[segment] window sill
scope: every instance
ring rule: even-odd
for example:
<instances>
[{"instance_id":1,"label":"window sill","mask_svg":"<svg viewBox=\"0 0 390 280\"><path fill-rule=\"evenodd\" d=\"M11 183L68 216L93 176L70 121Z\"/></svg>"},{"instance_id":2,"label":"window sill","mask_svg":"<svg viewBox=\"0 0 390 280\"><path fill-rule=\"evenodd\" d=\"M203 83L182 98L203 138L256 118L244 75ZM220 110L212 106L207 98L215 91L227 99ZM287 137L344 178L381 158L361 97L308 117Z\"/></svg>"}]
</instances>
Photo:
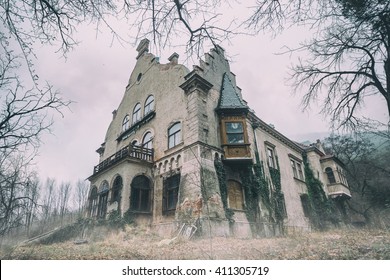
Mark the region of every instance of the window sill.
<instances>
[{"instance_id":1,"label":"window sill","mask_svg":"<svg viewBox=\"0 0 390 280\"><path fill-rule=\"evenodd\" d=\"M176 145L172 147L167 149L167 150L164 151L164 153L169 153L176 150L177 149L182 147L183 145L184 147L184 141L181 142Z\"/></svg>"},{"instance_id":2,"label":"window sill","mask_svg":"<svg viewBox=\"0 0 390 280\"><path fill-rule=\"evenodd\" d=\"M307 183L302 179L298 178L294 176L293 178L298 181L303 183Z\"/></svg>"}]
</instances>

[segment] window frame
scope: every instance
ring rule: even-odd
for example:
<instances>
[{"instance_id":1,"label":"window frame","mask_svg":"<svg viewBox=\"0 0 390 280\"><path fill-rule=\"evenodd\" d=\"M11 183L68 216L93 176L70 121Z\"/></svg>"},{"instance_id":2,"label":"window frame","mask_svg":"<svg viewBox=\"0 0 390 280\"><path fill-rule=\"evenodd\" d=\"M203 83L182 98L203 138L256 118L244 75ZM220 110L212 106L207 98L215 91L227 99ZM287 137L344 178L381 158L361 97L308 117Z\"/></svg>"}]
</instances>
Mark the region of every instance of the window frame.
<instances>
[{"instance_id":1,"label":"window frame","mask_svg":"<svg viewBox=\"0 0 390 280\"><path fill-rule=\"evenodd\" d=\"M277 169L276 160L275 151L274 147L272 147L268 145L266 145L266 149L267 159L268 167L270 168Z\"/></svg>"},{"instance_id":2,"label":"window frame","mask_svg":"<svg viewBox=\"0 0 390 280\"><path fill-rule=\"evenodd\" d=\"M177 122L173 124L168 128L168 149L170 149L182 143L182 127L181 122ZM176 127L174 126L178 126L178 129L174 131L171 131ZM172 146L171 144L171 140L173 140L172 142Z\"/></svg>"},{"instance_id":3,"label":"window frame","mask_svg":"<svg viewBox=\"0 0 390 280\"><path fill-rule=\"evenodd\" d=\"M130 126L130 116L127 114L124 118L122 122L122 132L126 131Z\"/></svg>"},{"instance_id":4,"label":"window frame","mask_svg":"<svg viewBox=\"0 0 390 280\"><path fill-rule=\"evenodd\" d=\"M226 140L226 144L231 145L242 145L246 143L245 138L245 129L243 121L239 120L229 120L224 122L225 128ZM240 130L239 132L232 131L228 131L232 129L236 129L238 128L229 127L231 128L227 127L230 125L234 125L235 124L239 125L241 129ZM233 141L230 139L236 139L234 138L240 139L237 141ZM238 138L233 136L239 136Z\"/></svg>"},{"instance_id":5,"label":"window frame","mask_svg":"<svg viewBox=\"0 0 390 280\"><path fill-rule=\"evenodd\" d=\"M142 175L138 175L133 178L131 183L130 208L131 212L146 213L150 213L152 208L152 183L150 179L146 176ZM137 182L137 179L145 180L142 182Z\"/></svg>"},{"instance_id":6,"label":"window frame","mask_svg":"<svg viewBox=\"0 0 390 280\"><path fill-rule=\"evenodd\" d=\"M328 167L325 168L325 172L327 176L327 179L329 184L333 184L337 183L336 178L334 174L334 172L332 168L328 166Z\"/></svg>"},{"instance_id":7,"label":"window frame","mask_svg":"<svg viewBox=\"0 0 390 280\"><path fill-rule=\"evenodd\" d=\"M153 134L149 131L145 133L142 139L142 146L143 148L152 149L153 147ZM149 140L145 142L145 140L148 135L150 135L150 136Z\"/></svg>"},{"instance_id":8,"label":"window frame","mask_svg":"<svg viewBox=\"0 0 390 280\"><path fill-rule=\"evenodd\" d=\"M293 172L293 176L294 178L299 180L304 181L304 175L302 167L302 162L290 156L290 161L292 168Z\"/></svg>"},{"instance_id":9,"label":"window frame","mask_svg":"<svg viewBox=\"0 0 390 280\"><path fill-rule=\"evenodd\" d=\"M153 95L149 95L145 101L144 108L144 116L148 115L149 113L154 111L154 106L155 100Z\"/></svg>"},{"instance_id":10,"label":"window frame","mask_svg":"<svg viewBox=\"0 0 390 280\"><path fill-rule=\"evenodd\" d=\"M121 199L121 195L123 187L123 180L121 176L119 175L117 175L114 180L111 194L111 203L118 202L118 204L120 203ZM120 183L118 183L118 180L120 180Z\"/></svg>"},{"instance_id":11,"label":"window frame","mask_svg":"<svg viewBox=\"0 0 390 280\"><path fill-rule=\"evenodd\" d=\"M171 176L163 179L163 191L162 208L163 214L168 214L174 212L175 212L178 201L178 197L180 185L181 177L180 173ZM172 199L172 201L169 200Z\"/></svg>"},{"instance_id":12,"label":"window frame","mask_svg":"<svg viewBox=\"0 0 390 280\"><path fill-rule=\"evenodd\" d=\"M141 105L142 104L138 103L134 106L132 117L132 124L134 124L141 120Z\"/></svg>"},{"instance_id":13,"label":"window frame","mask_svg":"<svg viewBox=\"0 0 390 280\"><path fill-rule=\"evenodd\" d=\"M243 187L241 183L235 180L228 180L227 185L227 196L228 208L234 210L241 210L241 211L245 210L245 198L244 191Z\"/></svg>"}]
</instances>

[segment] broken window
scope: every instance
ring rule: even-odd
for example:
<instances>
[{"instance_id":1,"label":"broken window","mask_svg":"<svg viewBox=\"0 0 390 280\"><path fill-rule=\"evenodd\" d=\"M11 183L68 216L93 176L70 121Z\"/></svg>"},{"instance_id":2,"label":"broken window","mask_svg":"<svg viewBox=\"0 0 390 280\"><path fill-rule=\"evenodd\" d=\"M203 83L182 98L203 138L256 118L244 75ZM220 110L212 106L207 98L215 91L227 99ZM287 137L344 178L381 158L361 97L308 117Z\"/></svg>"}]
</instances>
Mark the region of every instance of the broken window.
<instances>
[{"instance_id":1,"label":"broken window","mask_svg":"<svg viewBox=\"0 0 390 280\"><path fill-rule=\"evenodd\" d=\"M131 184L131 195L130 200L131 198L130 204L131 210L141 212L150 212L151 210L151 185L150 181L146 176L140 175L141 176L136 176L133 180Z\"/></svg>"},{"instance_id":2,"label":"broken window","mask_svg":"<svg viewBox=\"0 0 390 280\"><path fill-rule=\"evenodd\" d=\"M243 190L241 184L238 182L233 180L229 180L228 183L228 205L230 209L243 210L244 208L244 199Z\"/></svg>"},{"instance_id":3,"label":"broken window","mask_svg":"<svg viewBox=\"0 0 390 280\"><path fill-rule=\"evenodd\" d=\"M163 189L164 187L163 194L163 212L175 211L177 203L178 199L178 195L180 182L180 174L177 174L172 176L165 179L163 183Z\"/></svg>"}]
</instances>

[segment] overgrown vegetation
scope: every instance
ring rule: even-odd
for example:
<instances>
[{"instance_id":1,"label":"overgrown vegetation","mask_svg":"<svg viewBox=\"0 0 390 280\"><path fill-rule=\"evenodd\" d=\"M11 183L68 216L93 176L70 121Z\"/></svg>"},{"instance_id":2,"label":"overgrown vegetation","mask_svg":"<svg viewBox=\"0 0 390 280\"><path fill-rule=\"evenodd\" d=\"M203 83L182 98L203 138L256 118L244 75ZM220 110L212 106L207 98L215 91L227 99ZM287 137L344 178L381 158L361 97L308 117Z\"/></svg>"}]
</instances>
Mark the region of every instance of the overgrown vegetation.
<instances>
[{"instance_id":1,"label":"overgrown vegetation","mask_svg":"<svg viewBox=\"0 0 390 280\"><path fill-rule=\"evenodd\" d=\"M81 259L98 260L102 259L121 260L156 260L167 259L174 260L209 259L211 255L216 259L251 259L256 260L263 259L276 260L280 259L289 260L310 260L337 259L342 260L369 259L386 260L390 259L390 231L370 230L335 230L323 232L303 233L284 237L255 239L243 239L216 237L212 239L213 245L210 249L208 238L202 239L180 240L170 243L152 234L147 230L129 226L123 231L107 233L104 238L90 239L88 243L77 245L71 241L49 245L33 245L10 248L0 251L0 259L42 259L46 260L59 259Z\"/></svg>"},{"instance_id":2,"label":"overgrown vegetation","mask_svg":"<svg viewBox=\"0 0 390 280\"><path fill-rule=\"evenodd\" d=\"M320 180L315 177L313 172L307 159L307 155L305 153L303 156L305 180L307 187L310 206L310 220L313 226L318 230L325 230L327 227L327 223L331 222L335 224L340 221L339 213L336 208L333 201L329 198L326 195L323 188L323 185Z\"/></svg>"}]
</instances>

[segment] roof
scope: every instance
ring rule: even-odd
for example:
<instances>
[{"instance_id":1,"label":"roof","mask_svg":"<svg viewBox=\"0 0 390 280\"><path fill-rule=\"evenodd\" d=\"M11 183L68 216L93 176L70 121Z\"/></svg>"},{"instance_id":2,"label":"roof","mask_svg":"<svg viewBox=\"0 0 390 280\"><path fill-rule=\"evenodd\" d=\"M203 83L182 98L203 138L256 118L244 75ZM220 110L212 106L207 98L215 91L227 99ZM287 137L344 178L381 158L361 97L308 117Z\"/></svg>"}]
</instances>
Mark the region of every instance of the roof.
<instances>
[{"instance_id":1,"label":"roof","mask_svg":"<svg viewBox=\"0 0 390 280\"><path fill-rule=\"evenodd\" d=\"M242 110L246 111L250 109L249 108L246 104L241 98L235 87L230 79L227 74L226 72L223 77L222 85L221 89L219 102L217 108L217 110L221 111L226 110Z\"/></svg>"}]
</instances>

